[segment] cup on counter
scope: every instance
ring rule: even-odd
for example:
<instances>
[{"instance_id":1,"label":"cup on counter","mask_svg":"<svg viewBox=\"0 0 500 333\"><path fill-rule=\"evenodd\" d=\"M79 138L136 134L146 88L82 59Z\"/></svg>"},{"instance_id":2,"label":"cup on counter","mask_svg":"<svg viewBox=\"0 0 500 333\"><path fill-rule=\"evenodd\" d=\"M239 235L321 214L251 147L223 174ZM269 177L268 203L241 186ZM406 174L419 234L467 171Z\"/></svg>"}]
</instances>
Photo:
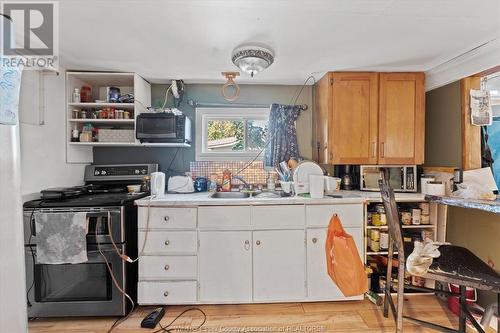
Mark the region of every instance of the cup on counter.
<instances>
[{"instance_id":1,"label":"cup on counter","mask_svg":"<svg viewBox=\"0 0 500 333\"><path fill-rule=\"evenodd\" d=\"M310 192L311 198L323 198L324 196L324 176L322 175L310 175L309 178Z\"/></svg>"},{"instance_id":2,"label":"cup on counter","mask_svg":"<svg viewBox=\"0 0 500 333\"><path fill-rule=\"evenodd\" d=\"M284 193L289 194L291 194L292 190L292 182L290 181L284 181L280 180L281 189L282 189Z\"/></svg>"},{"instance_id":3,"label":"cup on counter","mask_svg":"<svg viewBox=\"0 0 500 333\"><path fill-rule=\"evenodd\" d=\"M336 177L324 176L325 186L325 193L330 194L331 194L340 190L340 187L341 179Z\"/></svg>"}]
</instances>

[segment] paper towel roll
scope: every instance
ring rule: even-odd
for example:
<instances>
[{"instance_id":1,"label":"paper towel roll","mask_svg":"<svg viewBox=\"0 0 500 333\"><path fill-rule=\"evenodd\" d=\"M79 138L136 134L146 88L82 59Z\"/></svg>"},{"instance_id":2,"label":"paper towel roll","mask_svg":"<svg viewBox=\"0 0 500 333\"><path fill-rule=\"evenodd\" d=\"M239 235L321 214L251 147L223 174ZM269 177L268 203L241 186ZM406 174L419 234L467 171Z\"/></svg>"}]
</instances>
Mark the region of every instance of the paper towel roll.
<instances>
[{"instance_id":1,"label":"paper towel roll","mask_svg":"<svg viewBox=\"0 0 500 333\"><path fill-rule=\"evenodd\" d=\"M426 191L424 194L439 196L445 196L446 191L445 190L445 184L442 182L428 182L425 187Z\"/></svg>"}]
</instances>

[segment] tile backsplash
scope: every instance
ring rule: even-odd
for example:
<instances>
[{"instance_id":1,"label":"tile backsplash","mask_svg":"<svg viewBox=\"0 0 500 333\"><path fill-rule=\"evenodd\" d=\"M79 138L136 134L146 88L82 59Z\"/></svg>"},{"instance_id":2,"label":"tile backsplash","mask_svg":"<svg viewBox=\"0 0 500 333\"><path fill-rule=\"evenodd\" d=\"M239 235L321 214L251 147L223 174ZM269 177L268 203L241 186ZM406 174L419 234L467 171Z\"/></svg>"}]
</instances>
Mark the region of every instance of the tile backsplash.
<instances>
[{"instance_id":1,"label":"tile backsplash","mask_svg":"<svg viewBox=\"0 0 500 333\"><path fill-rule=\"evenodd\" d=\"M221 182L223 172L226 168L233 174L237 173L241 169L247 165L248 161L196 161L194 162L190 162L190 170L194 178L195 177L205 177L209 178L211 174L217 174L218 182ZM264 163L261 161L255 161L239 174L248 184L265 184L268 173L264 168ZM233 179L233 184L242 184L238 179Z\"/></svg>"}]
</instances>

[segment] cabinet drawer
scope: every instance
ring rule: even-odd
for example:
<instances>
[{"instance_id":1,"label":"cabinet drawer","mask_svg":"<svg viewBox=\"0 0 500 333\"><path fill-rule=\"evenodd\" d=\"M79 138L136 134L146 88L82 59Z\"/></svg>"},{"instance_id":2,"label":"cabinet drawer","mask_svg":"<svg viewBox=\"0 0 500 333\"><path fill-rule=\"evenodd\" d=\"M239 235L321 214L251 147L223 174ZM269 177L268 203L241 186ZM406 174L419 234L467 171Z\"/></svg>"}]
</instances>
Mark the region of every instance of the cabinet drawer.
<instances>
[{"instance_id":1,"label":"cabinet drawer","mask_svg":"<svg viewBox=\"0 0 500 333\"><path fill-rule=\"evenodd\" d=\"M364 208L363 204L341 204L339 205L311 205L306 207L306 220L307 226L322 227L327 227L333 214L337 213L344 227L361 227L363 224L363 214Z\"/></svg>"},{"instance_id":2,"label":"cabinet drawer","mask_svg":"<svg viewBox=\"0 0 500 333\"><path fill-rule=\"evenodd\" d=\"M148 231L146 242L144 249L144 255L153 254L197 254L197 231ZM139 231L138 236L139 244L138 249L141 251L144 241L146 235L146 231Z\"/></svg>"},{"instance_id":3,"label":"cabinet drawer","mask_svg":"<svg viewBox=\"0 0 500 333\"><path fill-rule=\"evenodd\" d=\"M251 210L249 206L215 206L211 207L198 207L198 224L200 229L221 229L228 228L235 230L248 229L251 225Z\"/></svg>"},{"instance_id":4,"label":"cabinet drawer","mask_svg":"<svg viewBox=\"0 0 500 333\"><path fill-rule=\"evenodd\" d=\"M280 205L278 206L260 206L252 208L252 224L254 228L261 229L292 228L304 228L305 210L304 206L298 205Z\"/></svg>"},{"instance_id":5,"label":"cabinet drawer","mask_svg":"<svg viewBox=\"0 0 500 333\"><path fill-rule=\"evenodd\" d=\"M196 229L196 208L172 208L150 207L149 210L149 222L147 221L148 217L148 207L140 207L138 211L138 227L141 229L147 228L152 229Z\"/></svg>"},{"instance_id":6,"label":"cabinet drawer","mask_svg":"<svg viewBox=\"0 0 500 333\"><path fill-rule=\"evenodd\" d=\"M168 279L193 278L197 277L197 256L142 256L139 261L139 279L158 279L163 280Z\"/></svg>"},{"instance_id":7,"label":"cabinet drawer","mask_svg":"<svg viewBox=\"0 0 500 333\"><path fill-rule=\"evenodd\" d=\"M152 282L138 282L138 304L161 304L184 303L195 303L197 300L197 281L181 281L159 282L156 281Z\"/></svg>"}]
</instances>

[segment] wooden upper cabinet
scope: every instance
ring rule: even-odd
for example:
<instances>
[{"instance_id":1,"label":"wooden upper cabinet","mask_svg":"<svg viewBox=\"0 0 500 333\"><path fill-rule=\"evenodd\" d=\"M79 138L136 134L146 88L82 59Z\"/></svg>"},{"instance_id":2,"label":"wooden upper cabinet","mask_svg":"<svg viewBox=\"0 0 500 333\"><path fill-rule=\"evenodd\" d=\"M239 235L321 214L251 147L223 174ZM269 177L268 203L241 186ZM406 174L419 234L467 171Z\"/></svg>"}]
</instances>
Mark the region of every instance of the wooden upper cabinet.
<instances>
[{"instance_id":1,"label":"wooden upper cabinet","mask_svg":"<svg viewBox=\"0 0 500 333\"><path fill-rule=\"evenodd\" d=\"M378 164L422 164L424 160L425 114L424 91L424 73L381 73L379 83L379 149Z\"/></svg>"},{"instance_id":2,"label":"wooden upper cabinet","mask_svg":"<svg viewBox=\"0 0 500 333\"><path fill-rule=\"evenodd\" d=\"M329 149L328 145L329 129L328 122L330 110L331 102L330 80L329 75L325 75L322 79L317 82L314 92L315 96L314 130L313 139L314 141L313 154L318 163L326 164L329 163Z\"/></svg>"},{"instance_id":3,"label":"wooden upper cabinet","mask_svg":"<svg viewBox=\"0 0 500 333\"><path fill-rule=\"evenodd\" d=\"M330 110L328 120L329 135L328 140L328 160L330 164L377 164L378 100L378 73L355 72L345 73L329 73L331 93L329 94L330 102Z\"/></svg>"}]
</instances>

